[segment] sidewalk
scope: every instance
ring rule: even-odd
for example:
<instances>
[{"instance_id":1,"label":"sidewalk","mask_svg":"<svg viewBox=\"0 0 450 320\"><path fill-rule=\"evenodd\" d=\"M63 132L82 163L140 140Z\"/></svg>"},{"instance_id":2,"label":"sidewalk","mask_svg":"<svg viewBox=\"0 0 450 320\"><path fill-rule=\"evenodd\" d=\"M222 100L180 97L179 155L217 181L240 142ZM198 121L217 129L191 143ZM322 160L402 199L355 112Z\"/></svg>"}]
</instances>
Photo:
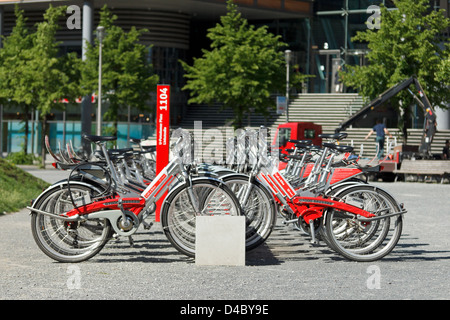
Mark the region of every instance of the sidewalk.
<instances>
[{"instance_id":1,"label":"sidewalk","mask_svg":"<svg viewBox=\"0 0 450 320\"><path fill-rule=\"evenodd\" d=\"M51 164L47 164L45 169L41 169L37 166L29 165L18 165L18 167L26 171L34 176L52 184L61 180L67 179L70 173L70 171L65 171L56 169L51 166Z\"/></svg>"}]
</instances>

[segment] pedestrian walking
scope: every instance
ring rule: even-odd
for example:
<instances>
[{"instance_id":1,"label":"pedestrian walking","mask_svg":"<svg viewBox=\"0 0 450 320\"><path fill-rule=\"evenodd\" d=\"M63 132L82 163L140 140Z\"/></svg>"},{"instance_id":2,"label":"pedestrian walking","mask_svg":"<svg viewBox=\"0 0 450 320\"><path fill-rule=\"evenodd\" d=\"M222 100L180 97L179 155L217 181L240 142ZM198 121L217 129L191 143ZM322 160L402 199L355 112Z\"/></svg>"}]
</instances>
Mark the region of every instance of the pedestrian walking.
<instances>
[{"instance_id":1,"label":"pedestrian walking","mask_svg":"<svg viewBox=\"0 0 450 320\"><path fill-rule=\"evenodd\" d=\"M381 120L377 119L376 124L372 129L367 135L365 138L366 141L374 132L376 135L376 142L378 145L378 150L377 157L379 160L382 159L384 152L384 146L385 136L388 135L392 138L392 136L384 125Z\"/></svg>"}]
</instances>

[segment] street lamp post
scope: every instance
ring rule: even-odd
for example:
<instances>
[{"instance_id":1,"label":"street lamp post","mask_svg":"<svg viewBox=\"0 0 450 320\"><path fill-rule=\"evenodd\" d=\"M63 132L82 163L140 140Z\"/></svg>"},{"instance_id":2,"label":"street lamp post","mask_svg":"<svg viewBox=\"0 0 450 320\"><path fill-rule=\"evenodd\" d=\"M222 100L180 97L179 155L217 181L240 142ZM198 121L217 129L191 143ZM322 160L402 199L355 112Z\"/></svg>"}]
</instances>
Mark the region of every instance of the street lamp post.
<instances>
[{"instance_id":1,"label":"street lamp post","mask_svg":"<svg viewBox=\"0 0 450 320\"><path fill-rule=\"evenodd\" d=\"M102 131L101 129L102 125L102 92L102 42L104 35L104 27L102 26L98 26L97 29L97 35L99 42L99 68L98 89L98 99L97 120L97 135L101 137Z\"/></svg>"},{"instance_id":2,"label":"street lamp post","mask_svg":"<svg viewBox=\"0 0 450 320\"><path fill-rule=\"evenodd\" d=\"M285 51L286 69L286 122L289 122L289 85L290 87L289 82L290 68L291 50L287 50Z\"/></svg>"}]
</instances>

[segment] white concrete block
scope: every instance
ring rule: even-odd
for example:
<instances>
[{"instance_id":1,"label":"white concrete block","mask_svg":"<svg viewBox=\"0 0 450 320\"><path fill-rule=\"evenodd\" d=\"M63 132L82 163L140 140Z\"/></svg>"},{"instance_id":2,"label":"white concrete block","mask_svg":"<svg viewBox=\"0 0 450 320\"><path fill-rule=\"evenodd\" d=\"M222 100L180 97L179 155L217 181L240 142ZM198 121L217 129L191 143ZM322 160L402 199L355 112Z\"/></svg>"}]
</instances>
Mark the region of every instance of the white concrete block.
<instances>
[{"instance_id":1,"label":"white concrete block","mask_svg":"<svg viewBox=\"0 0 450 320\"><path fill-rule=\"evenodd\" d=\"M196 219L196 246L195 251L196 255L195 260L196 265L217 265L240 266L245 265L245 216L238 216L218 215L216 216L198 216Z\"/></svg>"}]
</instances>

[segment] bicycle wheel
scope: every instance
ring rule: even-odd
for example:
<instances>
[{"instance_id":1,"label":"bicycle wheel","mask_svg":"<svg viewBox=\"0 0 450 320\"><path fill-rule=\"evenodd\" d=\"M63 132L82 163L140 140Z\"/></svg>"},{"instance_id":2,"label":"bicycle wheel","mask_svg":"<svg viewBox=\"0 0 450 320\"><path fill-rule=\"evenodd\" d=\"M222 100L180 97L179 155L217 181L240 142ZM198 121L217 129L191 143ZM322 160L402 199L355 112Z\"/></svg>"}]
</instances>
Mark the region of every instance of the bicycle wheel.
<instances>
[{"instance_id":1,"label":"bicycle wheel","mask_svg":"<svg viewBox=\"0 0 450 320\"><path fill-rule=\"evenodd\" d=\"M327 189L325 193L327 196L331 196L331 197L340 195L339 194L339 193L353 185L368 185L366 184L368 183L363 180L356 178L357 179L352 179L341 182L334 185ZM333 244L328 238L326 230L325 220L324 218L323 223L319 229L318 235L316 235L319 240L323 240L332 250L337 251Z\"/></svg>"},{"instance_id":2,"label":"bicycle wheel","mask_svg":"<svg viewBox=\"0 0 450 320\"><path fill-rule=\"evenodd\" d=\"M379 260L391 252L398 242L402 231L402 215L386 216L390 214L401 210L397 202L386 192L376 187L368 185L356 185L340 192L337 196L347 203L351 204L356 203L363 209L379 217L383 215L387 217L381 219L369 222L358 221L355 214L334 210L328 210L325 221L325 231L332 248L348 259L356 261L365 262Z\"/></svg>"},{"instance_id":3,"label":"bicycle wheel","mask_svg":"<svg viewBox=\"0 0 450 320\"><path fill-rule=\"evenodd\" d=\"M243 213L246 217L246 249L251 250L264 243L271 233L276 222L277 212L273 197L267 189L261 185L260 181L255 181L250 185L248 176L236 175L230 175L222 178L226 185L234 192L238 199ZM247 195L248 188L251 188L249 194Z\"/></svg>"},{"instance_id":4,"label":"bicycle wheel","mask_svg":"<svg viewBox=\"0 0 450 320\"><path fill-rule=\"evenodd\" d=\"M165 200L161 212L161 223L166 236L173 246L180 252L191 257L195 257L195 227L197 214L202 215L241 215L241 209L238 200L229 188L221 181L205 178L200 178L192 181L192 188L193 194L199 205L199 213L196 213L191 203L187 186L183 184L178 186L171 191Z\"/></svg>"},{"instance_id":5,"label":"bicycle wheel","mask_svg":"<svg viewBox=\"0 0 450 320\"><path fill-rule=\"evenodd\" d=\"M46 255L55 260L61 262L75 263L87 260L97 254L104 246L110 238L112 234L112 230L109 222L105 219L77 221L65 221L48 215L32 212L31 225L33 237L38 246ZM33 207L36 209L58 215L65 213L74 208L71 197L75 199L83 197L87 195L93 196L99 193L96 189L81 184L71 183L69 192L68 184L57 186L52 189L46 191L46 194L39 198Z\"/></svg>"}]
</instances>

